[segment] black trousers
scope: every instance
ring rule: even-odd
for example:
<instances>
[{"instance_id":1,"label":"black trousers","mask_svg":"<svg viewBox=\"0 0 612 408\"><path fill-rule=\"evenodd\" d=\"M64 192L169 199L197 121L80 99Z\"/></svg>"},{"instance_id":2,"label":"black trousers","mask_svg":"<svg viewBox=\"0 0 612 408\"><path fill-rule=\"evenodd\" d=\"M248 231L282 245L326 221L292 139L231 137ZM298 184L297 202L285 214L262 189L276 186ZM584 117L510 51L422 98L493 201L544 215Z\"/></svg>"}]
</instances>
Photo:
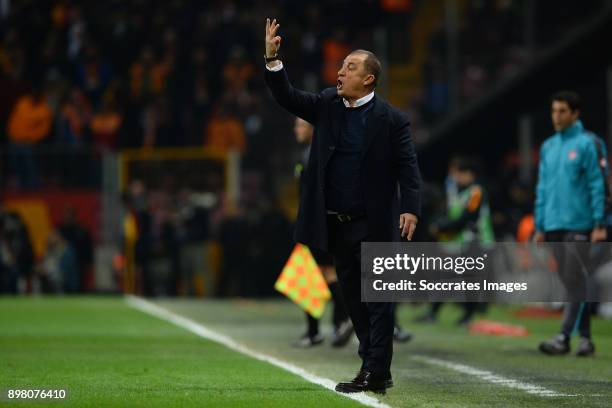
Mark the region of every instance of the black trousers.
<instances>
[{"instance_id":1,"label":"black trousers","mask_svg":"<svg viewBox=\"0 0 612 408\"><path fill-rule=\"evenodd\" d=\"M333 216L328 216L328 222L330 250L334 258L338 279L349 315L355 328L355 332L359 340L359 348L358 353L362 361L361 369L372 371L376 377L385 378L390 377L390 369L393 351L394 311L394 304L389 302L361 302L361 243L369 240L367 219L364 217L350 222L342 223Z\"/></svg>"},{"instance_id":2,"label":"black trousers","mask_svg":"<svg viewBox=\"0 0 612 408\"><path fill-rule=\"evenodd\" d=\"M581 337L591 338L590 316L591 304L587 302L579 302L586 296L587 284L587 277L586 268L588 264L588 254L585 246L576 246L571 250L555 247L552 252L558 265L558 270L559 276L563 284L567 289L569 302L565 305L563 321L561 329L561 333L569 338L576 326ZM591 231L572 231L560 230L545 233L545 240L548 242L589 242Z\"/></svg>"}]
</instances>

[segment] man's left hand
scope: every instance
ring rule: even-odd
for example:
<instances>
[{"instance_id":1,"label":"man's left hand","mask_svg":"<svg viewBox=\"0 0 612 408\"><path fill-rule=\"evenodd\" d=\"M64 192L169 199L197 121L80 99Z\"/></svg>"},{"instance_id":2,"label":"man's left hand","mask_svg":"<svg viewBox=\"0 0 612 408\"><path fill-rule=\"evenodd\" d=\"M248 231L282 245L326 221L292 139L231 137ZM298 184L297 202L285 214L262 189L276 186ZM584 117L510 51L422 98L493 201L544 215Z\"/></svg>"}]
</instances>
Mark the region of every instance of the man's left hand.
<instances>
[{"instance_id":1,"label":"man's left hand","mask_svg":"<svg viewBox=\"0 0 612 408\"><path fill-rule=\"evenodd\" d=\"M404 238L404 237L409 241L411 241L418 219L416 215L409 213L404 213L400 215L399 226L401 233L401 237Z\"/></svg>"},{"instance_id":2,"label":"man's left hand","mask_svg":"<svg viewBox=\"0 0 612 408\"><path fill-rule=\"evenodd\" d=\"M607 232L606 228L602 227L603 228L596 228L592 230L591 235L591 242L598 242L605 241L607 238Z\"/></svg>"}]
</instances>

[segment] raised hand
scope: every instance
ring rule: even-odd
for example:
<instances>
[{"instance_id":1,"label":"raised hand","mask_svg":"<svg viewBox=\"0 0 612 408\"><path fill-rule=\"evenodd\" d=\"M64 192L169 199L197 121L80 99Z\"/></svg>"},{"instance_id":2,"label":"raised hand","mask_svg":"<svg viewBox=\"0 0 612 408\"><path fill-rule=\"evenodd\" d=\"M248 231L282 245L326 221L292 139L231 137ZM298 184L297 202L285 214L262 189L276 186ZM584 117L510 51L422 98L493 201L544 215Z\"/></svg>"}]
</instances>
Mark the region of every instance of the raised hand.
<instances>
[{"instance_id":1,"label":"raised hand","mask_svg":"<svg viewBox=\"0 0 612 408\"><path fill-rule=\"evenodd\" d=\"M272 57L277 54L280 47L281 37L277 35L277 31L280 26L274 18L271 22L269 18L266 21L265 47L266 53L266 57Z\"/></svg>"}]
</instances>

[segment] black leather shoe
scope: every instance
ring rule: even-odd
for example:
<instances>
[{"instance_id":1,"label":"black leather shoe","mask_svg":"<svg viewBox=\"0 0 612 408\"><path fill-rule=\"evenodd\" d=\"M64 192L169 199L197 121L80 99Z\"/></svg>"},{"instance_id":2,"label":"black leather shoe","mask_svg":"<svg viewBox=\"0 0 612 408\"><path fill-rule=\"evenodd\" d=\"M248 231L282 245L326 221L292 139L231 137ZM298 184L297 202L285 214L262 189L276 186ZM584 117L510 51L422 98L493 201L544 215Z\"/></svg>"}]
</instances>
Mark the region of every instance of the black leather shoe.
<instances>
[{"instance_id":1,"label":"black leather shoe","mask_svg":"<svg viewBox=\"0 0 612 408\"><path fill-rule=\"evenodd\" d=\"M389 376L385 378L377 377L371 371L363 370L358 373L358 374L351 382L341 382L336 385L335 390L342 393L355 393L359 392L370 391L381 394L385 394L387 388L391 388L393 384L392 378Z\"/></svg>"}]
</instances>

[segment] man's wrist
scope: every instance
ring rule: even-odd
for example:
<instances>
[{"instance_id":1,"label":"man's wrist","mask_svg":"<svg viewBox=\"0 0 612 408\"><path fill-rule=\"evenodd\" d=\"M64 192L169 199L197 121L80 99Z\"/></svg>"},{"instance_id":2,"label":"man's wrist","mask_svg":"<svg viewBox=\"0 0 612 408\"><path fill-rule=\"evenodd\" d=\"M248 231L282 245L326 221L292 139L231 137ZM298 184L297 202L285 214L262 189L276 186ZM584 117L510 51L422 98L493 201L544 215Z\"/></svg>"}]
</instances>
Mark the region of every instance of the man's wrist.
<instances>
[{"instance_id":1,"label":"man's wrist","mask_svg":"<svg viewBox=\"0 0 612 408\"><path fill-rule=\"evenodd\" d=\"M269 53L265 53L264 55L264 59L266 63L270 63L271 62L279 59L278 54L279 53L275 53L271 55Z\"/></svg>"}]
</instances>

